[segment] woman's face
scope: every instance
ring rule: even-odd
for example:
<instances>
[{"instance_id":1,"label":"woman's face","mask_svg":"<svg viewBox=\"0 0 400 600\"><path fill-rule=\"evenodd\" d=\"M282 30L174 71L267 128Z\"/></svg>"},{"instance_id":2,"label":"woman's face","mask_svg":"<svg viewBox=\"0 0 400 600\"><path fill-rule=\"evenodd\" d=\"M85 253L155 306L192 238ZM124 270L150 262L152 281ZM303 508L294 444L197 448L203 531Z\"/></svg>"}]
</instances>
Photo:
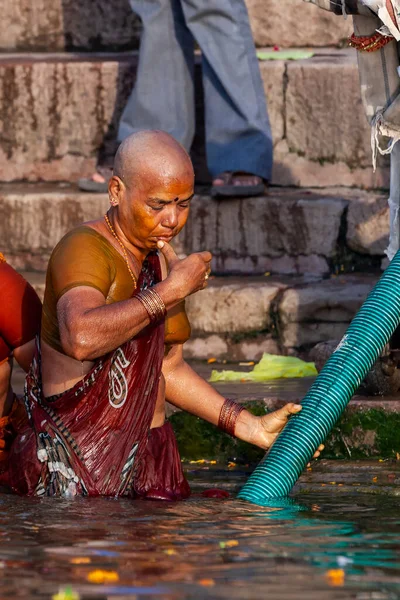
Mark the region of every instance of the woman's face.
<instances>
[{"instance_id":1,"label":"woman's face","mask_svg":"<svg viewBox=\"0 0 400 600\"><path fill-rule=\"evenodd\" d=\"M173 177L160 176L143 179L130 187L126 187L119 203L118 212L119 224L130 243L141 250L149 251L155 249L159 240L170 242L182 229L188 218L190 202L194 193L194 178L192 166L189 165Z\"/></svg>"}]
</instances>

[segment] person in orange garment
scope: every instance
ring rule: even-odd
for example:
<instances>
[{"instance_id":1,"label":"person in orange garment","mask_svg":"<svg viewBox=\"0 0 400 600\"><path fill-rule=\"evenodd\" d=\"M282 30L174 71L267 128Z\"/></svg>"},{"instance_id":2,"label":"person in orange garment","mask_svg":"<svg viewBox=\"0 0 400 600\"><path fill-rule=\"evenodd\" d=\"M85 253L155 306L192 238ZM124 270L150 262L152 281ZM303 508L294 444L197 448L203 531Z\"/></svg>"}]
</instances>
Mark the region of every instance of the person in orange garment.
<instances>
[{"instance_id":1,"label":"person in orange garment","mask_svg":"<svg viewBox=\"0 0 400 600\"><path fill-rule=\"evenodd\" d=\"M198 375L183 359L182 346L190 335L190 326L183 306L186 297L206 287L210 271L211 253L195 253L180 261L169 243L181 230L187 219L194 186L193 168L188 154L170 135L159 131L143 131L128 137L119 148L109 186L110 208L104 217L82 225L67 233L52 252L47 273L41 337L26 382L25 403L26 419L20 424L1 483L17 493L33 496L123 496L153 499L178 500L189 497L190 489L184 475L172 427L165 419L165 401L219 426L228 433L265 449L270 446L291 415L299 411L301 406L289 404L274 413L259 417L254 416L239 404L224 398Z\"/></svg>"},{"instance_id":2,"label":"person in orange garment","mask_svg":"<svg viewBox=\"0 0 400 600\"><path fill-rule=\"evenodd\" d=\"M32 286L8 264L2 253L0 253L0 462L8 457L7 446L12 437L9 415L11 411L14 399L14 395L11 385L11 377L14 359L27 372L34 354L34 338L40 331L42 306L40 300Z\"/></svg>"}]
</instances>

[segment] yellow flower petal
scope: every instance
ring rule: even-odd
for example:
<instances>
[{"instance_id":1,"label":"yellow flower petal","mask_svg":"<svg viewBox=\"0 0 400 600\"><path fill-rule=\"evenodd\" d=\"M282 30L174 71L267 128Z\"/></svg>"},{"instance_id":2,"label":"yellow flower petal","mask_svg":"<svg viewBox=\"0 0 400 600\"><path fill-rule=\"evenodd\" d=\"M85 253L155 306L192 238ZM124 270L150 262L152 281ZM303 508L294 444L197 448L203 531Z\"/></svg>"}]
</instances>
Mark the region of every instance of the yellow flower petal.
<instances>
[{"instance_id":1,"label":"yellow flower petal","mask_svg":"<svg viewBox=\"0 0 400 600\"><path fill-rule=\"evenodd\" d=\"M215 581L212 579L200 579L198 583L203 586L206 587L211 587L215 585Z\"/></svg>"},{"instance_id":2,"label":"yellow flower petal","mask_svg":"<svg viewBox=\"0 0 400 600\"><path fill-rule=\"evenodd\" d=\"M224 549L227 548L235 547L239 545L239 542L236 540L230 540L226 541L223 541L219 543L220 548Z\"/></svg>"},{"instance_id":3,"label":"yellow flower petal","mask_svg":"<svg viewBox=\"0 0 400 600\"><path fill-rule=\"evenodd\" d=\"M327 570L326 576L328 583L332 586L336 587L340 587L344 585L345 579L345 573L343 569L333 569L328 571Z\"/></svg>"},{"instance_id":4,"label":"yellow flower petal","mask_svg":"<svg viewBox=\"0 0 400 600\"><path fill-rule=\"evenodd\" d=\"M119 581L119 576L117 572L113 571L107 571L98 569L100 570L95 570L90 572L87 577L87 580L92 583L96 583L100 584L107 583L114 583Z\"/></svg>"},{"instance_id":5,"label":"yellow flower petal","mask_svg":"<svg viewBox=\"0 0 400 600\"><path fill-rule=\"evenodd\" d=\"M67 588L60 588L57 594L52 595L52 600L80 600L80 595L76 592L70 587L65 587Z\"/></svg>"},{"instance_id":6,"label":"yellow flower petal","mask_svg":"<svg viewBox=\"0 0 400 600\"><path fill-rule=\"evenodd\" d=\"M70 560L70 563L73 564L79 565L82 564L89 564L91 563L91 559L88 557L75 557Z\"/></svg>"}]
</instances>

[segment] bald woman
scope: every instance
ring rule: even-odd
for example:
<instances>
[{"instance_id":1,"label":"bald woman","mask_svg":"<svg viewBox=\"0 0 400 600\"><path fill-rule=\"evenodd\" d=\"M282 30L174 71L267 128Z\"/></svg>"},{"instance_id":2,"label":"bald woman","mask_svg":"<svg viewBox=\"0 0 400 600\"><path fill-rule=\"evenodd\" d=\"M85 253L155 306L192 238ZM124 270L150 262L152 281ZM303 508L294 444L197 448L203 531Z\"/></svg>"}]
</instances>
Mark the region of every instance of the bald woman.
<instances>
[{"instance_id":1,"label":"bald woman","mask_svg":"<svg viewBox=\"0 0 400 600\"><path fill-rule=\"evenodd\" d=\"M194 372L183 360L182 347L191 334L184 307L185 298L206 287L212 258L209 252L195 253L180 261L169 244L186 223L193 194L194 176L191 162L185 150L171 136L159 131L144 131L128 137L119 148L109 186L110 209L103 218L85 224L69 232L53 250L47 273L41 340L27 382L26 404L27 416L12 447L8 470L2 479L16 492L31 495L91 495L124 496L174 500L186 498L191 492L181 469L181 463L171 425L165 421L165 400L220 427L231 434L267 449L285 424L289 415L300 410L300 406L289 404L277 412L261 417L255 417L238 405L224 398Z\"/></svg>"}]
</instances>

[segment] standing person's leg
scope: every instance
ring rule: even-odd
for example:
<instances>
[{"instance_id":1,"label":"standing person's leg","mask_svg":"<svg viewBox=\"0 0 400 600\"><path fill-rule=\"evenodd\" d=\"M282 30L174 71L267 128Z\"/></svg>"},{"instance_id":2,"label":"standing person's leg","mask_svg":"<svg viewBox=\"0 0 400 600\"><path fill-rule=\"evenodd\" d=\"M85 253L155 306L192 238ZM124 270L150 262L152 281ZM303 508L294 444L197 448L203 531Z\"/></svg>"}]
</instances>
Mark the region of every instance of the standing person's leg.
<instances>
[{"instance_id":1,"label":"standing person's leg","mask_svg":"<svg viewBox=\"0 0 400 600\"><path fill-rule=\"evenodd\" d=\"M262 180L269 180L271 175L273 148L271 131L266 106L264 90L246 8L243 0L181 0L186 23L199 45L203 54L203 75L204 85L207 156L209 169L214 179L213 192L226 195L243 195L262 192L264 188ZM247 177L238 173L247 173Z\"/></svg>"},{"instance_id":2,"label":"standing person's leg","mask_svg":"<svg viewBox=\"0 0 400 600\"><path fill-rule=\"evenodd\" d=\"M390 217L390 238L389 245L386 252L390 261L399 249L400 243L400 142L395 144L391 153L390 182L390 195L389 199Z\"/></svg>"},{"instance_id":3,"label":"standing person's leg","mask_svg":"<svg viewBox=\"0 0 400 600\"><path fill-rule=\"evenodd\" d=\"M118 134L118 142L122 141L130 134L143 129L160 129L170 134L189 151L194 135L195 124L194 101L194 40L185 23L180 0L130 0L131 9L141 18L143 28L142 32L136 83L121 117ZM79 180L79 187L84 190L101 192L107 190L107 170L110 178L112 169L99 169L90 179Z\"/></svg>"},{"instance_id":4,"label":"standing person's leg","mask_svg":"<svg viewBox=\"0 0 400 600\"><path fill-rule=\"evenodd\" d=\"M399 249L400 245L400 141L394 145L390 158L391 162L390 173L390 195L389 199L390 219L390 234L389 245L386 251L387 257L391 260ZM392 350L397 350L399 354L400 344L400 326L395 332L390 341L390 346ZM399 359L400 355L395 357Z\"/></svg>"},{"instance_id":5,"label":"standing person's leg","mask_svg":"<svg viewBox=\"0 0 400 600\"><path fill-rule=\"evenodd\" d=\"M130 134L143 129L162 129L170 134L189 150L193 139L195 123L194 110L194 40L185 23L180 0L129 0L133 11L139 15L143 26L136 83L121 118L117 140L122 141Z\"/></svg>"}]
</instances>

